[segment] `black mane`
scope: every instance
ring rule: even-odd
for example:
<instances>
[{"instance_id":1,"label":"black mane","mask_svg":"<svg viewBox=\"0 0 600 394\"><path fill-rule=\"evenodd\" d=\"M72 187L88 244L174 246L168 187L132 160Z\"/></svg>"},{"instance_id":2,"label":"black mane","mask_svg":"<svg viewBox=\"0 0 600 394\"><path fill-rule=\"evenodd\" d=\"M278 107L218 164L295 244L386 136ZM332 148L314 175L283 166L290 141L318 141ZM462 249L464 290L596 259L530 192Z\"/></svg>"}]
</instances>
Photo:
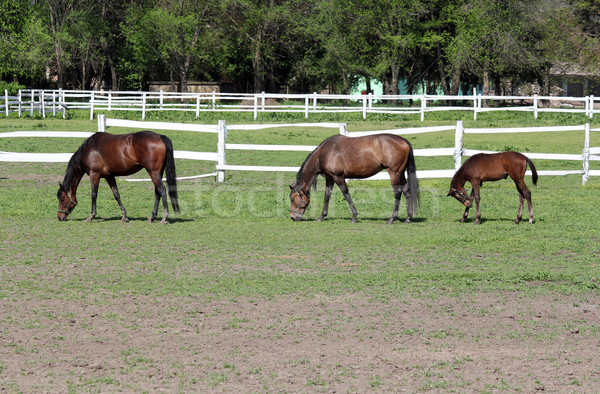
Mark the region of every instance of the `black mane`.
<instances>
[{"instance_id":1,"label":"black mane","mask_svg":"<svg viewBox=\"0 0 600 394\"><path fill-rule=\"evenodd\" d=\"M296 185L298 185L301 181L305 168L305 166L309 159L320 149L322 145L330 139L338 136L339 135L336 135L329 137L326 139L316 148L308 155L302 164L297 174L296 181ZM311 186L316 189L317 179L317 174L314 174L314 179Z\"/></svg>"},{"instance_id":2,"label":"black mane","mask_svg":"<svg viewBox=\"0 0 600 394\"><path fill-rule=\"evenodd\" d=\"M77 178L81 178L85 172L85 170L82 159L83 152L85 148L92 144L93 136L91 136L82 144L72 156L69 161L64 179L61 187L66 191L70 190L74 179Z\"/></svg>"}]
</instances>

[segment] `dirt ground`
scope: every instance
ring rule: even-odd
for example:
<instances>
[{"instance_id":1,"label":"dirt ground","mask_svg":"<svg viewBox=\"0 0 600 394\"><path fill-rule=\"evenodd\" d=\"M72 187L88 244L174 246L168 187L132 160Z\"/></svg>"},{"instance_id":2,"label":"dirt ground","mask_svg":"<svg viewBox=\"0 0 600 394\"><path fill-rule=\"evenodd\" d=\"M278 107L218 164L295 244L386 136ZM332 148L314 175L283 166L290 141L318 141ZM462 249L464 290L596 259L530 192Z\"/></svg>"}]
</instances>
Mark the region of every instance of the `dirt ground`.
<instances>
[{"instance_id":1,"label":"dirt ground","mask_svg":"<svg viewBox=\"0 0 600 394\"><path fill-rule=\"evenodd\" d=\"M368 300L361 296L334 298L325 296L309 299L282 297L275 299L217 300L131 297L123 298L100 297L93 302L54 300L31 300L14 302L6 298L0 299L0 391L9 392L216 392L402 392L431 391L485 392L502 390L580 392L596 392L600 386L600 352L599 299L560 295L523 298L514 294L479 294L457 298Z\"/></svg>"}]
</instances>

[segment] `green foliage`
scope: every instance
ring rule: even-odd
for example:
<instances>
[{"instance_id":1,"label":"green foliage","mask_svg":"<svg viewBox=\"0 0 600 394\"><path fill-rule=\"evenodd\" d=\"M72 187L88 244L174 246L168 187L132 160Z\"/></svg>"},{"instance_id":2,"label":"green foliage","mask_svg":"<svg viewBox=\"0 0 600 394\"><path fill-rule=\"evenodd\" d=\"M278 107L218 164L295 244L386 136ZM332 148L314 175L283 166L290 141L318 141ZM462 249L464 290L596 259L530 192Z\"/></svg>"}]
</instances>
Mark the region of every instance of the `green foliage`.
<instances>
[{"instance_id":1,"label":"green foliage","mask_svg":"<svg viewBox=\"0 0 600 394\"><path fill-rule=\"evenodd\" d=\"M3 79L18 80L29 85L57 85L62 88L99 89L102 82L115 90L146 89L149 81L164 80L185 84L187 80L205 80L233 82L237 90L278 92L284 90L299 92L322 90L347 93L363 78L383 82L386 91L397 92L398 82L405 79L409 91L419 88L430 92L442 90L451 94L489 79L498 84L511 81L513 88L523 82L545 82L550 66L567 62L578 63L590 70L598 64L598 39L597 4L588 0L572 0L564 2L483 0L478 2L401 0L385 1L309 0L261 1L239 0L199 0L179 2L53 1L35 2L15 0L0 3L0 73Z\"/></svg>"},{"instance_id":2,"label":"green foliage","mask_svg":"<svg viewBox=\"0 0 600 394\"><path fill-rule=\"evenodd\" d=\"M16 82L12 82L0 81L0 92L8 91L9 96L10 95L17 95L19 91L20 90L25 89L25 86L21 85L20 84Z\"/></svg>"}]
</instances>

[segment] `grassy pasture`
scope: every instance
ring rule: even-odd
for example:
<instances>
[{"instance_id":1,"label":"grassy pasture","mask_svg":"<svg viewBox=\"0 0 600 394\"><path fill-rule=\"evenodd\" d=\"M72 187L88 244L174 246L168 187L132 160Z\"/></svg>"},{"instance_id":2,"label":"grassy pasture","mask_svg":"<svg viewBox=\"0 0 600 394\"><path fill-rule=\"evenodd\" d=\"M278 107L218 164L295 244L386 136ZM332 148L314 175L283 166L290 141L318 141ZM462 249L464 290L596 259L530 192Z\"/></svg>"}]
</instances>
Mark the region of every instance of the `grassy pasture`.
<instances>
[{"instance_id":1,"label":"grassy pasture","mask_svg":"<svg viewBox=\"0 0 600 394\"><path fill-rule=\"evenodd\" d=\"M56 221L56 190L66 168L66 163L0 163L0 305L4 306L0 316L0 386L14 392L57 391L304 391L385 391L410 390L477 391L550 389L584 391L597 387L600 358L576 353L590 344L600 344L600 332L593 318L600 303L599 178L593 178L583 187L580 176L540 177L537 188L531 185L536 223L513 225L519 201L511 180L483 184L481 225L458 223L463 210L457 201L446 197L450 179L422 179L420 211L413 223L384 224L392 210L393 196L388 182L351 181L350 190L359 213L359 224L349 224L350 213L341 192L334 188L328 220L315 224L322 207L324 183L321 179L303 222L289 221L289 184L296 174L227 173L224 185L210 179L179 182L181 215L172 215L172 225L146 224L155 197L149 183L119 181L120 193L132 222L120 223L120 212L104 180L100 184L97 221L85 223L90 208L89 181L84 177L78 192L79 204L67 222ZM350 114L349 131L447 124L465 117L465 127L519 126L583 124L588 118L542 115L537 123L521 114L482 114L476 123L463 114L440 115L424 124L411 117L361 121ZM553 153L578 153L583 145L583 132L545 134L464 136L468 148ZM335 130L289 128L247 132L230 131L230 143L317 144ZM0 118L0 132L23 130L96 131L96 123L76 114L70 119ZM323 361L315 354L271 349L273 361L260 359L262 348L226 347L228 353L210 352L212 338L226 342L240 336L255 344L270 336L292 348L308 342L335 360ZM82 140L45 138L17 139L2 138L0 151L35 152L74 152ZM229 164L299 165L307 154L284 152L233 152L226 157ZM215 150L216 136L183 132L161 132L171 137L177 150ZM550 372L544 375L533 369L523 373L495 356L501 342L521 344L526 351L513 358ZM452 131L409 136L414 148L453 147ZM93 369L81 367L81 359L87 358L86 335L95 338L89 342L114 344ZM178 160L176 166L181 177L215 170L211 163ZM452 157L417 158L417 169L452 168ZM581 163L534 160L538 169L580 169ZM351 363L337 347L352 346L371 348ZM152 355L170 340L181 358ZM486 322L474 333L460 322L473 316ZM516 326L498 318L510 306L515 307ZM116 338L98 331L98 321L115 332ZM229 122L250 123L244 116L225 115ZM427 326L420 323L431 316L446 324ZM387 365L398 362L405 372L390 372ZM568 335L576 331L586 339L573 342ZM592 146L600 146L599 134L592 133ZM423 353L410 359L412 344ZM484 355L466 349L479 346L488 352ZM375 360L364 355L379 352L386 356ZM312 121L341 121L337 115ZM266 121L281 122L289 120L274 115ZM395 353L379 350L386 342ZM212 114L199 122L215 123ZM139 336L154 339L151 343L140 342ZM187 329L200 336L183 336ZM495 308L481 300L492 298ZM566 347L554 350L557 340ZM535 316L548 312L548 320Z\"/></svg>"}]
</instances>

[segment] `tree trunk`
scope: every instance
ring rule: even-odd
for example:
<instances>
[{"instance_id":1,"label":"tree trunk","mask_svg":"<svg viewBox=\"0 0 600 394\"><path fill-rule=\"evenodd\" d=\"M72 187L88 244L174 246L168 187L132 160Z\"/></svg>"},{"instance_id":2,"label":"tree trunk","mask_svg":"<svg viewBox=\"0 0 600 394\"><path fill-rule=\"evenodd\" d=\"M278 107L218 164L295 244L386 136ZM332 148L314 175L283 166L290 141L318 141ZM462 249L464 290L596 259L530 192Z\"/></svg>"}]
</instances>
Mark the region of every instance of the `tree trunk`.
<instances>
[{"instance_id":1,"label":"tree trunk","mask_svg":"<svg viewBox=\"0 0 600 394\"><path fill-rule=\"evenodd\" d=\"M490 81L489 68L487 62L484 66L483 71L483 95L489 95L490 89ZM487 101L488 100L483 100L483 104L482 102L483 107L488 107L489 105Z\"/></svg>"},{"instance_id":2,"label":"tree trunk","mask_svg":"<svg viewBox=\"0 0 600 394\"><path fill-rule=\"evenodd\" d=\"M254 80L253 87L255 93L259 93L265 90L264 64L261 54L261 35L260 32L254 41L254 56L252 61L254 74Z\"/></svg>"}]
</instances>

